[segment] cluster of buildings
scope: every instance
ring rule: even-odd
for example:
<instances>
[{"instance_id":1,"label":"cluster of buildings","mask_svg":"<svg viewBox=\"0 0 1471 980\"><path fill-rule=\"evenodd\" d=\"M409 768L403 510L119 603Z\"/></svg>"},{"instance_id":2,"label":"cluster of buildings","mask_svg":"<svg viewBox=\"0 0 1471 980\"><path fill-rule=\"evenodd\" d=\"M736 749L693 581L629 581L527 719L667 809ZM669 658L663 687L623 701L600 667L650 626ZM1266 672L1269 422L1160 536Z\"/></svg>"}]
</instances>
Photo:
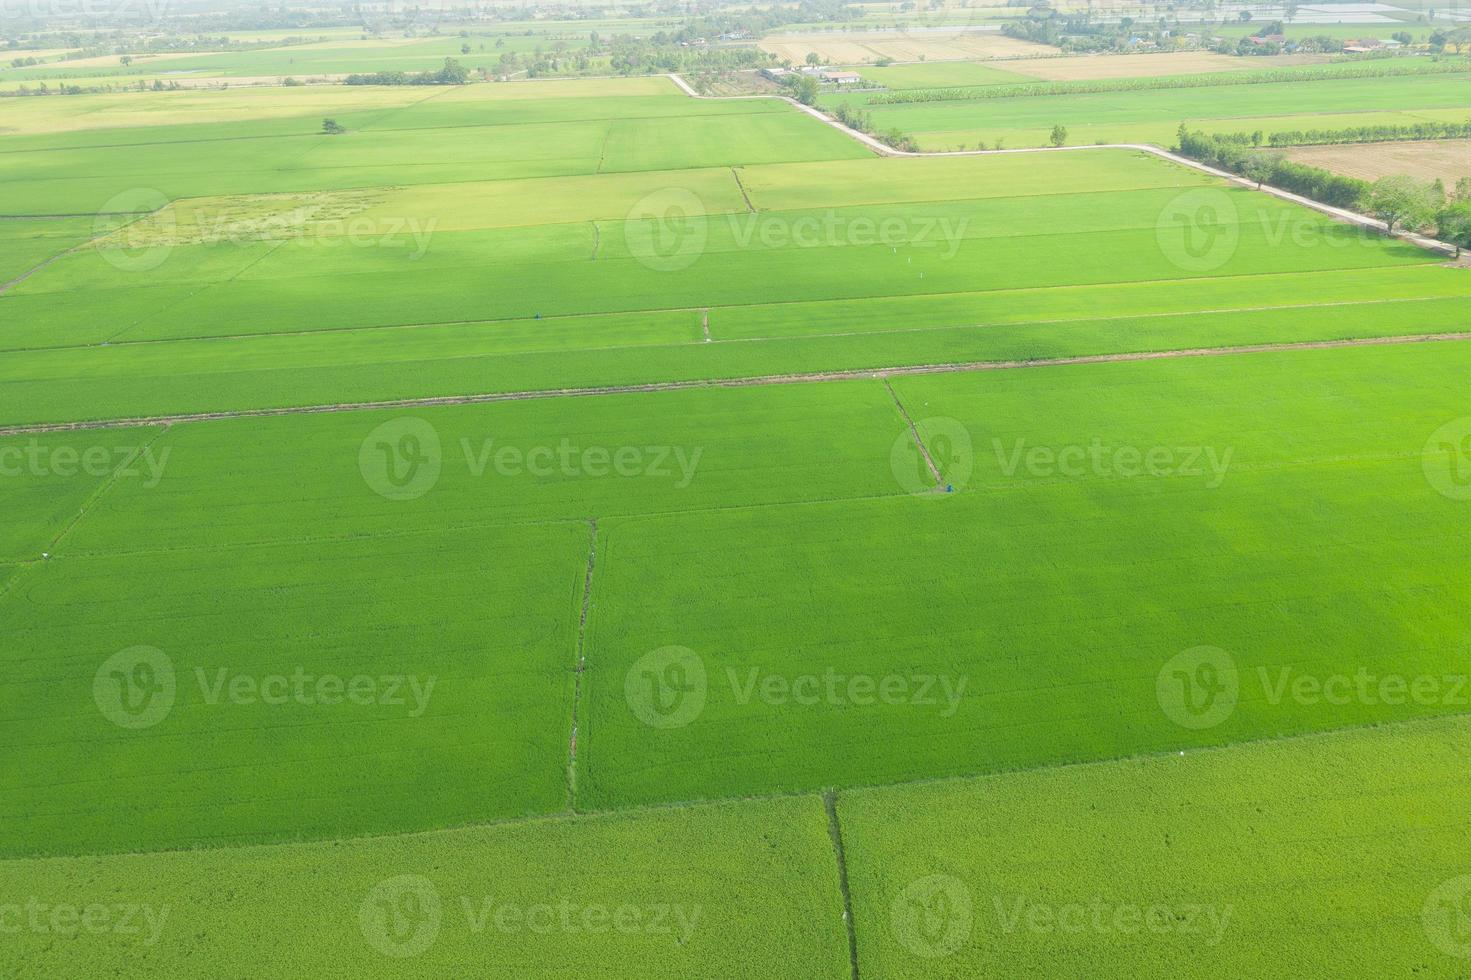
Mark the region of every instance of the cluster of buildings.
<instances>
[{"instance_id":1,"label":"cluster of buildings","mask_svg":"<svg viewBox=\"0 0 1471 980\"><path fill-rule=\"evenodd\" d=\"M844 71L837 71L827 68L812 66L803 66L795 69L777 68L764 68L760 70L763 76L776 81L792 75L806 75L815 76L820 82L838 85L857 85L861 80L861 76L858 72Z\"/></svg>"}]
</instances>

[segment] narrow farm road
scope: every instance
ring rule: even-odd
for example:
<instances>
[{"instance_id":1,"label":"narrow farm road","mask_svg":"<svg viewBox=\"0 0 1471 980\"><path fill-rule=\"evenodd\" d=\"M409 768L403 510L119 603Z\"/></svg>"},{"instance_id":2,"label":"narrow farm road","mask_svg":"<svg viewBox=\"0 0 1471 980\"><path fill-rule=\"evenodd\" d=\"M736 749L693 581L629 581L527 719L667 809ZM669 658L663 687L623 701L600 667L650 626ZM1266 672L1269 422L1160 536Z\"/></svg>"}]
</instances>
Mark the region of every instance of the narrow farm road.
<instances>
[{"instance_id":1,"label":"narrow farm road","mask_svg":"<svg viewBox=\"0 0 1471 980\"><path fill-rule=\"evenodd\" d=\"M1122 143L1053 147L1039 147L992 150L928 151L906 151L893 148L872 136L854 129L827 115L818 109L781 95L725 96L703 96L697 93L678 74L669 74L669 78L690 97L703 99L775 98L788 102L799 110L853 138L880 155L898 157L1000 156L1004 155L1095 151L1124 149L1148 153L1166 160L1311 209L1349 223L1388 234L1385 223L1371 216L1321 203L1310 198L1268 185L1257 186L1253 181L1210 166L1153 144L1141 143ZM1414 233L1396 232L1395 236L1422 248L1454 256L1457 252L1453 245Z\"/></svg>"}]
</instances>

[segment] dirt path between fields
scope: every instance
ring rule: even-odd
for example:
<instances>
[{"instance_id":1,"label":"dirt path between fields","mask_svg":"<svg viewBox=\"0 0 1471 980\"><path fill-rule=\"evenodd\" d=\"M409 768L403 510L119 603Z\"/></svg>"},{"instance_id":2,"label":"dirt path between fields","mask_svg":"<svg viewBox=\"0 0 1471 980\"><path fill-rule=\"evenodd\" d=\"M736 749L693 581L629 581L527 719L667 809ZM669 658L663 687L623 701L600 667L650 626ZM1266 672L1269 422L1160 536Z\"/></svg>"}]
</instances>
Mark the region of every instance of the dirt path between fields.
<instances>
[{"instance_id":1,"label":"dirt path between fields","mask_svg":"<svg viewBox=\"0 0 1471 980\"><path fill-rule=\"evenodd\" d=\"M873 379L903 376L1042 368L1062 366L1377 346L1390 346L1471 340L1470 332L1461 332L1304 342L1070 356L1046 359L991 361L913 365L719 379L655 382L641 384L478 394L167 415L62 423L46 423L0 427L0 436L166 425L216 420L386 409L402 409L480 404L552 398L677 391L708 388L736 388Z\"/></svg>"},{"instance_id":2,"label":"dirt path between fields","mask_svg":"<svg viewBox=\"0 0 1471 980\"><path fill-rule=\"evenodd\" d=\"M1142 143L1125 143L1054 147L1040 147L993 150L934 151L906 151L893 148L872 136L849 127L816 108L782 95L723 96L701 96L675 73L669 77L688 96L699 99L772 98L784 100L808 115L858 141L879 155L910 158L927 157L993 156L1042 153L1085 152L1099 150L1131 150L1145 153L1314 210L1339 220L1388 235L1386 223L1367 215L1333 206L1269 185L1260 186L1248 179L1210 166L1152 144ZM1457 251L1453 245L1414 233L1394 232L1393 236L1422 248L1443 253L1448 257L1455 256Z\"/></svg>"}]
</instances>

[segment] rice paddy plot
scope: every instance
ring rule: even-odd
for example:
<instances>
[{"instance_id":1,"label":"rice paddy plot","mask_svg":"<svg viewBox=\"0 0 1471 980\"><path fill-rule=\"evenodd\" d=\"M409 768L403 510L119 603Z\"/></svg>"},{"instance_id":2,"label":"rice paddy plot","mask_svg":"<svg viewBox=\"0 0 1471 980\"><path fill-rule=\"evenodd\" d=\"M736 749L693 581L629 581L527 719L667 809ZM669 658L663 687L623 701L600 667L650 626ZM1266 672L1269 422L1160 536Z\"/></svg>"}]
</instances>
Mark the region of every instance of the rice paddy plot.
<instances>
[{"instance_id":1,"label":"rice paddy plot","mask_svg":"<svg viewBox=\"0 0 1471 980\"><path fill-rule=\"evenodd\" d=\"M123 979L206 973L341 974L367 978L437 977L469 971L486 976L524 975L527 970L606 977L705 977L716 962L726 977L799 979L839 975L849 963L837 874L821 801L808 797L584 819L561 819L425 834L277 846L0 862L0 905L43 903L47 910L101 908L108 928L78 932L59 942L55 933L24 932L6 945L8 967L64 980L84 980L104 971Z\"/></svg>"},{"instance_id":2,"label":"rice paddy plot","mask_svg":"<svg viewBox=\"0 0 1471 980\"><path fill-rule=\"evenodd\" d=\"M93 433L54 434L0 437L0 507L6 518L0 525L0 563L41 561L53 542L71 527L102 488L114 479L153 482L160 465L159 456L150 450L161 430L154 428L132 428Z\"/></svg>"},{"instance_id":3,"label":"rice paddy plot","mask_svg":"<svg viewBox=\"0 0 1471 980\"><path fill-rule=\"evenodd\" d=\"M1463 343L894 379L893 386L931 452L921 459L901 422L887 432L898 498L600 522L599 573L587 635L585 798L590 807L779 792L1031 767L1461 711L1442 679L1471 667L1465 624L1451 599L1466 587L1464 543L1452 540L1465 504L1437 490L1439 470L1456 462L1426 444L1465 412L1455 380L1471 347ZM1206 647L1240 679L1233 710L1198 725L1171 684ZM1401 700L1297 698L1293 684L1360 673L1434 679L1434 696Z\"/></svg>"},{"instance_id":4,"label":"rice paddy plot","mask_svg":"<svg viewBox=\"0 0 1471 980\"><path fill-rule=\"evenodd\" d=\"M1450 777L1471 745L1471 724L1456 718L1146 759L843 794L840 807L863 975L903 978L998 975L1036 977L1092 973L1157 978L1323 974L1324 964L1358 974L1392 973L1407 967L1432 976L1455 977L1466 943L1455 927L1455 902L1471 882L1471 864L1464 854L1466 783Z\"/></svg>"},{"instance_id":5,"label":"rice paddy plot","mask_svg":"<svg viewBox=\"0 0 1471 980\"><path fill-rule=\"evenodd\" d=\"M0 778L5 856L123 851L381 833L449 826L559 810L564 806L570 669L587 547L586 527L566 524L327 539L301 524L290 542L254 548L225 547L207 528L197 528L168 551L159 548L169 529L134 520L128 554L58 555L21 573L0 600L6 682L0 689L0 742L15 761ZM112 509L102 522L128 522L127 513Z\"/></svg>"},{"instance_id":6,"label":"rice paddy plot","mask_svg":"<svg viewBox=\"0 0 1471 980\"><path fill-rule=\"evenodd\" d=\"M510 403L232 420L174 426L156 445L155 455L168 454L163 477L149 485L118 482L68 540L67 554L89 557L387 536L546 521L582 521L587 548L586 522L620 515L691 511L829 500L896 493L883 455L897 414L885 392L865 383L608 395L589 399L542 399ZM826 465L814 473L809 457L813 439L826 446ZM390 473L406 483L395 488Z\"/></svg>"}]
</instances>

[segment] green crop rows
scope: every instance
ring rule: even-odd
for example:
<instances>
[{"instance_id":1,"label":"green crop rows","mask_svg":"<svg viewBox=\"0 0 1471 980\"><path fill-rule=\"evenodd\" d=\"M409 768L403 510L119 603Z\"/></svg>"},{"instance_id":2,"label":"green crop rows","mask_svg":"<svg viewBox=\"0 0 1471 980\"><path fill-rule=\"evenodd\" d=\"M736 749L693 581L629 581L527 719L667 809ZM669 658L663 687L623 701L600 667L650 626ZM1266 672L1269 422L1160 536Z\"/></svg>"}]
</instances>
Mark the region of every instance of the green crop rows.
<instances>
[{"instance_id":1,"label":"green crop rows","mask_svg":"<svg viewBox=\"0 0 1471 980\"><path fill-rule=\"evenodd\" d=\"M690 100L664 79L467 85L440 91L163 92L16 100L0 159L0 784L0 975L41 976L920 976L1458 976L1464 847L1471 571L1464 546L1471 466L1469 274L1429 252L1132 150L952 158L885 158L776 99ZM1458 98L1456 75L1107 94L1132 104L1109 116L1092 95L885 107L941 132L982 103L1008 133L1044 125L1008 104L1062 105L1122 124L1163 125L1155 99L1227 99L1233 112L1421 111ZM222 71L284 70L242 51L196 58ZM451 41L397 45L406 65ZM332 47L298 51L332 72Z\"/></svg>"}]
</instances>

